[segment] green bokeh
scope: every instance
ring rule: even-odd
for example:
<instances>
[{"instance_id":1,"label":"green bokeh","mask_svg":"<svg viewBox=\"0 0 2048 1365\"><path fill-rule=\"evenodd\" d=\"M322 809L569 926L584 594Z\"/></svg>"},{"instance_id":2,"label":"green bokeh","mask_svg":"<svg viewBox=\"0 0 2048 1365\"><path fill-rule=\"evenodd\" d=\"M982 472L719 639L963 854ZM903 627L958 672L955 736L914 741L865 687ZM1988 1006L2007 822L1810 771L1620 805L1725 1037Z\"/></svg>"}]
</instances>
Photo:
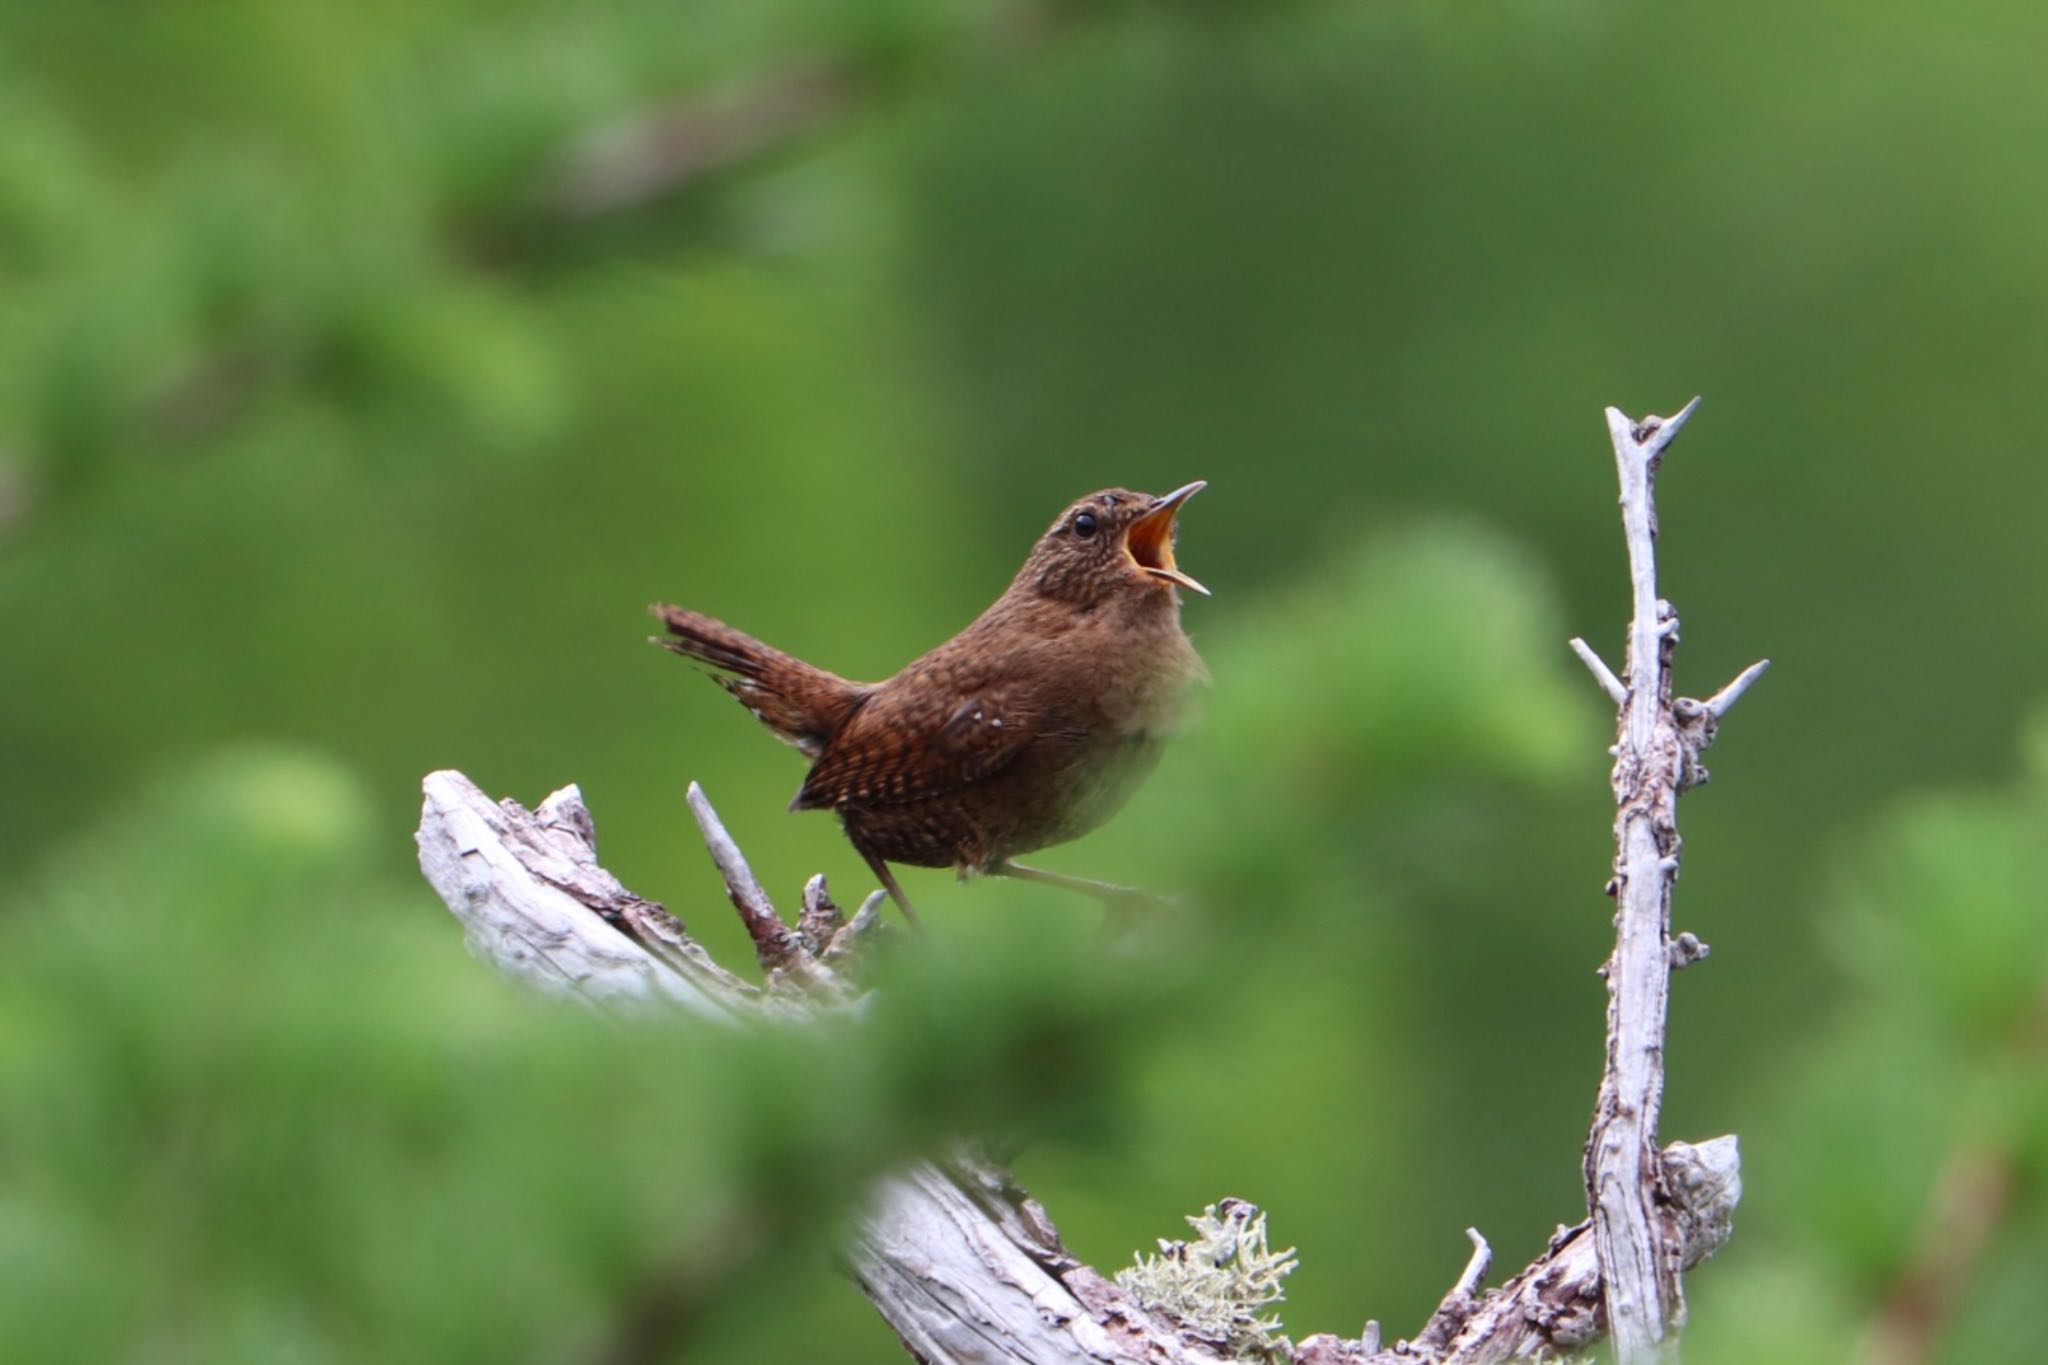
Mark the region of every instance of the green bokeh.
<instances>
[{"instance_id":1,"label":"green bokeh","mask_svg":"<svg viewBox=\"0 0 2048 1365\"><path fill-rule=\"evenodd\" d=\"M1680 916L1716 953L1677 981L1666 1132L1744 1135L1749 1190L1735 1244L1691 1282L1699 1358L1844 1359L1912 1265L1957 1152L2009 1162L2012 1193L1939 1334L1943 1360L2031 1360L2025 1312L2044 1265L2043 774L2045 499L2029 401L2048 356L2040 13L2006 5L1159 4L709 3L45 4L0 2L0 820L0 1338L46 1358L450 1359L575 1349L717 1209L754 1208L775 1235L681 1352L689 1358L885 1362L899 1350L830 1266L829 1232L755 1200L792 1166L851 1179L957 1123L1037 1130L1018 1167L1089 1259L1113 1265L1225 1193L1256 1199L1303 1257L1285 1314L1290 1331L1412 1330L1458 1269L1474 1222L1518 1265L1578 1206L1576 1157L1596 1075L1609 825L1603 706L1561 646L1578 632L1618 659L1627 595L1601 411L1705 404L1662 476L1664 589L1684 613L1683 686L1703 694L1760 654L1776 664L1714 751L1715 784L1687 800ZM691 672L643 643L645 601L684 600L850 676L878 678L972 617L1058 506L1094 486L1170 487L1200 476L1181 557L1218 595L1187 610L1214 677L1198 722L1128 813L1048 863L1187 892L1182 954L1114 983L1084 978L1089 912L1035 888L905 874L960 963L908 974L866 1048L729 1050L672 1028L631 1049L506 995L473 963L410 863L419 776L448 765L524 802L581 782L612 868L735 960L745 952L680 799L699 779L778 895L823 869L849 894L866 876L825 817L782 813L802 766ZM819 125L630 211L565 211L561 159L692 98L728 102L795 66L837 72Z\"/></svg>"}]
</instances>

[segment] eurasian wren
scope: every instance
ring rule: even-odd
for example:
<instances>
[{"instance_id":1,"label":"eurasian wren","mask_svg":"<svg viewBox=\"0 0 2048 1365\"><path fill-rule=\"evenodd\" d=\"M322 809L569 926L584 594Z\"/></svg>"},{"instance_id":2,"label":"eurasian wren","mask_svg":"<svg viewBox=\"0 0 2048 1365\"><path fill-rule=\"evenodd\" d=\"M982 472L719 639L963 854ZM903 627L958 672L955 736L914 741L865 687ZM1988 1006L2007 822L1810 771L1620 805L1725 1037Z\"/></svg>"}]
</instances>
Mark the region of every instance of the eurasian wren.
<instances>
[{"instance_id":1,"label":"eurasian wren","mask_svg":"<svg viewBox=\"0 0 2048 1365\"><path fill-rule=\"evenodd\" d=\"M832 808L848 836L913 924L917 917L888 868L890 862L1030 878L1113 899L1125 889L1019 866L1012 858L1089 833L1115 814L1155 764L1189 685L1205 674L1181 625L1178 586L1208 592L1175 565L1176 514L1204 484L1198 480L1160 498L1113 488L1074 502L1043 534L1007 590L968 627L882 683L856 683L814 667L705 615L662 603L651 608L670 634L656 643L719 670L715 679L775 733L813 761L790 809Z\"/></svg>"}]
</instances>

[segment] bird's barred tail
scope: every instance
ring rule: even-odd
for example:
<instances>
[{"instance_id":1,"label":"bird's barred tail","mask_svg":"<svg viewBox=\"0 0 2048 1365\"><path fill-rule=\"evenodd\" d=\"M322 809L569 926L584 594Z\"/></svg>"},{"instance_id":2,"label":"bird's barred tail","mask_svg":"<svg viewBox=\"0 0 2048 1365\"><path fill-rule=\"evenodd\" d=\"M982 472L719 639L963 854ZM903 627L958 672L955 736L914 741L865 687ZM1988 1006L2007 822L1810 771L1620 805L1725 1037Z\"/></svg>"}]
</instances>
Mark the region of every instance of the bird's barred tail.
<instances>
[{"instance_id":1,"label":"bird's barred tail","mask_svg":"<svg viewBox=\"0 0 2048 1365\"><path fill-rule=\"evenodd\" d=\"M778 736L814 758L863 701L869 689L797 659L711 617L674 605L654 604L649 611L666 626L668 637L651 637L652 641L682 656L702 662L721 672L714 679Z\"/></svg>"},{"instance_id":2,"label":"bird's barred tail","mask_svg":"<svg viewBox=\"0 0 2048 1365\"><path fill-rule=\"evenodd\" d=\"M737 676L759 680L774 669L798 663L795 659L709 616L672 605L654 603L649 611L666 626L670 638L651 637L652 641L676 653L697 660Z\"/></svg>"}]
</instances>

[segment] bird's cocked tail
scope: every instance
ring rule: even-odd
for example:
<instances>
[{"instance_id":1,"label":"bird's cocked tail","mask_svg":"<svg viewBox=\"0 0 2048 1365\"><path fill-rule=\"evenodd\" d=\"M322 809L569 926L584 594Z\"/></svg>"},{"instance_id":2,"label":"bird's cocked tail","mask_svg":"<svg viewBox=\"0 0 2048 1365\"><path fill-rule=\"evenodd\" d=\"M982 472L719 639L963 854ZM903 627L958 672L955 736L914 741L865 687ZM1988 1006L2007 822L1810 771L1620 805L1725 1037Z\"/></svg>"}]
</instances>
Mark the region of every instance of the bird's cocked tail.
<instances>
[{"instance_id":1,"label":"bird's cocked tail","mask_svg":"<svg viewBox=\"0 0 2048 1365\"><path fill-rule=\"evenodd\" d=\"M776 735L814 759L864 701L870 689L803 662L709 616L669 604L654 604L649 611L666 626L667 637L650 637L653 643L720 670L715 679Z\"/></svg>"}]
</instances>

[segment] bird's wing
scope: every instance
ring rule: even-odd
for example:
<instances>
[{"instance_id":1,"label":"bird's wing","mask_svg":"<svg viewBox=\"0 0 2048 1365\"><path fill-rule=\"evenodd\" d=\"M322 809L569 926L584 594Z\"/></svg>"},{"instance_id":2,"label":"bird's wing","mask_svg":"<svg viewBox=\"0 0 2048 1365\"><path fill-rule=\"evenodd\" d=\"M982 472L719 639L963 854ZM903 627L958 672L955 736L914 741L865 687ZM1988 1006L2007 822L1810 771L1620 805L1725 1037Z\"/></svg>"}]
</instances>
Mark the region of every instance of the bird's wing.
<instances>
[{"instance_id":1,"label":"bird's wing","mask_svg":"<svg viewBox=\"0 0 2048 1365\"><path fill-rule=\"evenodd\" d=\"M1028 704L1016 689L996 684L960 689L879 689L828 744L791 806L795 809L894 804L945 794L999 773L1034 743L1061 733L1055 719Z\"/></svg>"}]
</instances>

